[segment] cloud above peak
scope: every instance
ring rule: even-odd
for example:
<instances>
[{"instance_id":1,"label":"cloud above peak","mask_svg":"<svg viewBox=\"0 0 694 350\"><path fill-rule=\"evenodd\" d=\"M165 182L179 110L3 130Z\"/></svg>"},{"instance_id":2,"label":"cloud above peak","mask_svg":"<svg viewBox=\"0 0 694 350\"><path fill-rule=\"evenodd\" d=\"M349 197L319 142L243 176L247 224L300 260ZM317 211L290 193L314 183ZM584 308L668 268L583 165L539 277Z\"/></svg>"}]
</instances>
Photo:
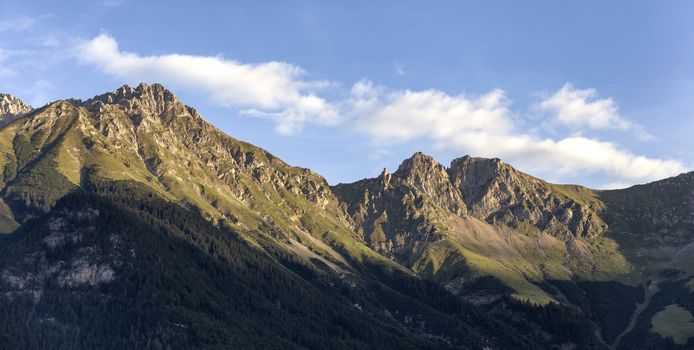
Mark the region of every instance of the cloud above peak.
<instances>
[{"instance_id":1,"label":"cloud above peak","mask_svg":"<svg viewBox=\"0 0 694 350\"><path fill-rule=\"evenodd\" d=\"M503 132L511 123L507 116L507 100L502 90L495 90L480 96L450 95L434 89L419 91L401 90L389 91L382 87L376 88L370 81L361 81L354 85L352 104L349 113L357 119L360 129L379 139L406 141L415 138L427 137L442 140L451 138L459 134L469 132L484 132L488 133Z\"/></svg>"},{"instance_id":2,"label":"cloud above peak","mask_svg":"<svg viewBox=\"0 0 694 350\"><path fill-rule=\"evenodd\" d=\"M75 55L81 62L93 65L105 73L131 82L148 81L156 81L171 86L196 90L205 93L213 103L223 106L242 108L244 114L276 120L276 130L284 134L298 131L304 123L310 122L328 125L336 124L339 119L338 109L324 99L316 95L313 91L321 88L325 82L305 80L306 72L299 67L287 63L274 61L256 64L248 64L226 59L220 56L200 56L177 54L146 56L121 51L116 40L108 34L102 34L92 39L81 42L76 49Z\"/></svg>"},{"instance_id":3,"label":"cloud above peak","mask_svg":"<svg viewBox=\"0 0 694 350\"><path fill-rule=\"evenodd\" d=\"M324 126L326 134L334 131L333 126L347 125L352 132L367 136L381 150L426 142L438 149L456 153L502 158L528 172L557 179L579 179L584 176L599 176L604 184L635 183L660 179L686 171L684 164L677 160L642 156L626 150L616 142L587 136L592 130L631 132L644 140L650 137L639 125L620 115L617 104L610 98L599 98L595 89L576 89L569 82L553 94L531 106L530 110L513 110L511 101L503 90L494 89L482 94L452 94L436 89L417 90L393 89L364 80L354 83L349 90L343 89L331 95L324 86L345 86L332 82L309 80L307 72L298 66L278 61L250 64L215 56L201 56L174 54L146 56L121 50L116 40L106 33L89 40L83 41L75 48L75 58L107 74L130 82L155 81L175 88L201 92L214 104L234 108L242 115L272 120L277 132L284 134L298 133L305 124ZM560 125L565 135L543 133L541 126L548 124ZM531 112L539 112L542 119L538 120Z\"/></svg>"},{"instance_id":4,"label":"cloud above peak","mask_svg":"<svg viewBox=\"0 0 694 350\"><path fill-rule=\"evenodd\" d=\"M427 140L439 148L480 156L500 157L527 171L561 177L596 174L604 174L607 178L629 183L654 180L677 174L686 170L682 163L675 160L652 158L637 155L622 149L614 143L586 137L569 136L561 138L551 138L528 132L526 125L520 125L511 115L510 102L502 90L494 90L478 96L450 95L438 90L411 91L407 90L389 90L384 87L377 87L367 81L356 83L352 90L353 117L357 119L359 128L369 134L379 143L399 143L415 140ZM560 118L555 114L548 118Z\"/></svg>"},{"instance_id":5,"label":"cloud above peak","mask_svg":"<svg viewBox=\"0 0 694 350\"><path fill-rule=\"evenodd\" d=\"M551 115L555 122L574 128L609 129L627 130L631 129L640 140L649 140L654 137L645 132L641 126L620 115L617 104L610 98L599 99L596 90L592 88L584 89L576 89L570 83L566 83L557 92L535 105L535 109Z\"/></svg>"}]
</instances>

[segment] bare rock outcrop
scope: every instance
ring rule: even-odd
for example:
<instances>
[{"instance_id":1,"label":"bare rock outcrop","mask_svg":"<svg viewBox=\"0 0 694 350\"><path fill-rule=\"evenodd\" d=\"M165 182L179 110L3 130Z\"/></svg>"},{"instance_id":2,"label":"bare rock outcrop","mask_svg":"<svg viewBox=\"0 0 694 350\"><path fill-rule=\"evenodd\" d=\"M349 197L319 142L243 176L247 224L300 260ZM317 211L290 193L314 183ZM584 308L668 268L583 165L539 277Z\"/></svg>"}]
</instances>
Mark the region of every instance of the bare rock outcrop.
<instances>
[{"instance_id":1,"label":"bare rock outcrop","mask_svg":"<svg viewBox=\"0 0 694 350\"><path fill-rule=\"evenodd\" d=\"M32 107L28 105L19 99L12 95L8 94L0 93L0 127L9 123L23 116L32 111Z\"/></svg>"}]
</instances>

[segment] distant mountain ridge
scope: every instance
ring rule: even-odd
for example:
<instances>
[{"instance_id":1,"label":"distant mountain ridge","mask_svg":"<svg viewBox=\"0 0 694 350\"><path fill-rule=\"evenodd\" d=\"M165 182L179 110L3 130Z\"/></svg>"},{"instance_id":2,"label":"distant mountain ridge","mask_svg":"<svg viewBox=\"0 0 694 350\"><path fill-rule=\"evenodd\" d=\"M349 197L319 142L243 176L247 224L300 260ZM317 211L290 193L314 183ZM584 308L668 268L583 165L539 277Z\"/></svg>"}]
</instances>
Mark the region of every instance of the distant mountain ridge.
<instances>
[{"instance_id":1,"label":"distant mountain ridge","mask_svg":"<svg viewBox=\"0 0 694 350\"><path fill-rule=\"evenodd\" d=\"M163 86L143 84L136 87L125 86L87 100L57 100L35 110L9 94L0 96L0 233L17 231L48 214L63 197L78 192L103 194L113 188L137 188L157 200L175 204L202 217L220 231L232 233L258 251L281 262L301 265L320 275L369 290L374 283L393 274L408 279L432 281L463 300L495 311L510 298L545 305L565 305L583 310L586 300L574 296L585 292L581 283L616 284L633 291L664 276L684 286L694 272L694 172L622 190L599 191L576 185L554 185L519 171L498 159L460 157L446 167L419 151L390 173L385 169L378 177L333 186L312 170L291 166L264 150L226 135Z\"/></svg>"}]
</instances>

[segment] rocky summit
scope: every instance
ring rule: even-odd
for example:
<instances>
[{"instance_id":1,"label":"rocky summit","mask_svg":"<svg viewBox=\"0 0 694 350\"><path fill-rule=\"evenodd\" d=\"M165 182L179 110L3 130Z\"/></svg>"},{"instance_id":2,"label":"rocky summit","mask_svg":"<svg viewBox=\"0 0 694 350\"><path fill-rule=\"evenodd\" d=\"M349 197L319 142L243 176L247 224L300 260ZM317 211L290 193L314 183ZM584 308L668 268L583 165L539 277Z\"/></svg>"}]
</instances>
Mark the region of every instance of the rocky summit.
<instances>
[{"instance_id":1,"label":"rocky summit","mask_svg":"<svg viewBox=\"0 0 694 350\"><path fill-rule=\"evenodd\" d=\"M30 112L33 108L14 96L13 95L0 93L0 127L23 115Z\"/></svg>"},{"instance_id":2,"label":"rocky summit","mask_svg":"<svg viewBox=\"0 0 694 350\"><path fill-rule=\"evenodd\" d=\"M524 173L501 160L463 156L444 166L426 154L416 153L391 173L387 169L373 178L332 186L313 170L291 166L265 150L224 134L163 86L143 83L135 87L125 86L87 100L65 99L34 109L11 95L0 94L0 233L0 325L0 349L143 348L426 349L685 349L694 347L694 317L694 172L621 190L599 191L576 185L556 185ZM674 334L667 320L673 317L683 320Z\"/></svg>"}]
</instances>

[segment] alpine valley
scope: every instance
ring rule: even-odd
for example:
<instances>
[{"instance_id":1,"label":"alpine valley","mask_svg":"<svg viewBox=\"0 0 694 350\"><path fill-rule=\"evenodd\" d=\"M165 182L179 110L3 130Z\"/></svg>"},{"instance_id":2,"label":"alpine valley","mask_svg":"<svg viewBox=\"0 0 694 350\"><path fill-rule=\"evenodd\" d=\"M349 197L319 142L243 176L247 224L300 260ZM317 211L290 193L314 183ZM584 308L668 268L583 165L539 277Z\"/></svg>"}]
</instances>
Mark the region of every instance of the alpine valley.
<instances>
[{"instance_id":1,"label":"alpine valley","mask_svg":"<svg viewBox=\"0 0 694 350\"><path fill-rule=\"evenodd\" d=\"M262 149L224 134L159 84L128 86L85 100L59 100L35 109L10 95L0 94L0 255L0 349L618 349L694 349L694 172L621 190L598 191L576 185L555 185L524 173L499 160L461 156L446 167L425 154L415 153L391 173L387 170L373 178L332 186L320 175L308 169L291 166Z\"/></svg>"}]
</instances>

